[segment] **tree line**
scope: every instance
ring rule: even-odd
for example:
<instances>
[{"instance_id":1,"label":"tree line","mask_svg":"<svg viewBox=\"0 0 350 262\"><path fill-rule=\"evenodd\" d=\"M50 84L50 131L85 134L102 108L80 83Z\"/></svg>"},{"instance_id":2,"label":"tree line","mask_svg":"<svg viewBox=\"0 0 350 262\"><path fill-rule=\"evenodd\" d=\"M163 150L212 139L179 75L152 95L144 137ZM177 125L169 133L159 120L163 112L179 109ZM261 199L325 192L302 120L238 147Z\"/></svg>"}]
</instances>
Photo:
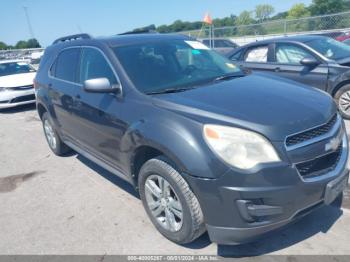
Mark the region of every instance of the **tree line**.
<instances>
[{"instance_id":1,"label":"tree line","mask_svg":"<svg viewBox=\"0 0 350 262\"><path fill-rule=\"evenodd\" d=\"M342 12L350 10L350 0L313 0L309 7L302 3L295 4L287 11L275 14L275 9L272 5L266 4L257 5L254 10L248 11L249 10L243 11L238 15L232 14L230 16L222 18L217 18L213 19L213 25L215 28L224 27L230 27L254 24L283 19L296 19L306 17L330 14ZM160 33L168 33L186 31L197 30L201 29L203 25L203 21L188 22L180 20L177 20L169 25L162 25L158 26L152 25L134 29L135 32L149 29L154 30Z\"/></svg>"},{"instance_id":2,"label":"tree line","mask_svg":"<svg viewBox=\"0 0 350 262\"><path fill-rule=\"evenodd\" d=\"M40 48L41 46L38 41L38 40L34 38L26 41L25 40L21 40L17 42L15 46L7 45L6 43L2 42L0 42L0 50L14 49L18 49L35 48Z\"/></svg>"}]
</instances>

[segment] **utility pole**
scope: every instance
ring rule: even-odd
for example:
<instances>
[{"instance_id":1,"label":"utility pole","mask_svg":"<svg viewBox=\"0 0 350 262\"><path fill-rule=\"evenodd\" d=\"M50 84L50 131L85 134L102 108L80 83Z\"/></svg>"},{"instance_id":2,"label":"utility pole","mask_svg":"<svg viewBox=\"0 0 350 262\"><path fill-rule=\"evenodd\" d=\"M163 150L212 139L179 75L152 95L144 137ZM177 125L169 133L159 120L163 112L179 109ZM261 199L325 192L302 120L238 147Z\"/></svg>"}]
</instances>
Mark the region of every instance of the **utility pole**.
<instances>
[{"instance_id":1,"label":"utility pole","mask_svg":"<svg viewBox=\"0 0 350 262\"><path fill-rule=\"evenodd\" d=\"M28 7L24 6L23 7L25 14L26 18L29 31L31 38L35 38L34 35L33 29L31 23L30 18L28 12Z\"/></svg>"}]
</instances>

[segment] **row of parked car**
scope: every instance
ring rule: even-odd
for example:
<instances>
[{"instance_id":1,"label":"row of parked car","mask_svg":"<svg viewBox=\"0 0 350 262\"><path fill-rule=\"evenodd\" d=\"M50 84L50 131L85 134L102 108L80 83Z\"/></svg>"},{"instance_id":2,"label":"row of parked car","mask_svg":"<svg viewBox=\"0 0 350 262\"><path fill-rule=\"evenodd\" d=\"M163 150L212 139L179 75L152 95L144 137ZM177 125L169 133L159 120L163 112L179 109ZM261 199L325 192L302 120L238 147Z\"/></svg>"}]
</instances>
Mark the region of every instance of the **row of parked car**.
<instances>
[{"instance_id":1,"label":"row of parked car","mask_svg":"<svg viewBox=\"0 0 350 262\"><path fill-rule=\"evenodd\" d=\"M147 214L157 230L170 240L180 244L190 243L208 230L210 240L223 244L239 244L251 241L302 217L324 204L329 205L341 197L350 177L347 169L348 141L344 123L331 96L302 82L304 77L297 82L275 75L288 69L292 74L310 76L306 82L326 90L331 87L338 100L347 102L348 74L340 70L347 68L347 48L324 37L287 38L255 43L238 49L226 58L200 42L183 35L141 34L134 33L102 38L94 38L86 34L73 35L57 39L45 52L34 81L37 110L43 125L43 132L52 152L60 156L74 150L94 162L130 183L139 194ZM29 66L24 73L17 62L14 66L18 75L32 73ZM346 117L348 109L339 101L341 113ZM276 68L266 74L270 66ZM266 71L256 73L250 71Z\"/></svg>"}]
</instances>

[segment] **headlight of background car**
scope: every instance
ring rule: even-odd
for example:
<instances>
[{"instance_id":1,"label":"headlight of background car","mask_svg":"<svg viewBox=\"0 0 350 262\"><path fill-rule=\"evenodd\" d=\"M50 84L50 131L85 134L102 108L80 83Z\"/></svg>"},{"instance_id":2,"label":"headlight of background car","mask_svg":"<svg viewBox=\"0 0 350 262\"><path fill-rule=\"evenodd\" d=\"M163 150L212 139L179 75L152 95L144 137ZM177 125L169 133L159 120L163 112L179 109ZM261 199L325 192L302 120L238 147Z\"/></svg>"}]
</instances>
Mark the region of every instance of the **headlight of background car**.
<instances>
[{"instance_id":1,"label":"headlight of background car","mask_svg":"<svg viewBox=\"0 0 350 262\"><path fill-rule=\"evenodd\" d=\"M265 138L259 134L254 132L238 128L215 125L205 125L203 131L205 140L211 149L221 158L227 163L235 167L242 169L249 169L260 163L278 162L280 159L271 143Z\"/></svg>"}]
</instances>

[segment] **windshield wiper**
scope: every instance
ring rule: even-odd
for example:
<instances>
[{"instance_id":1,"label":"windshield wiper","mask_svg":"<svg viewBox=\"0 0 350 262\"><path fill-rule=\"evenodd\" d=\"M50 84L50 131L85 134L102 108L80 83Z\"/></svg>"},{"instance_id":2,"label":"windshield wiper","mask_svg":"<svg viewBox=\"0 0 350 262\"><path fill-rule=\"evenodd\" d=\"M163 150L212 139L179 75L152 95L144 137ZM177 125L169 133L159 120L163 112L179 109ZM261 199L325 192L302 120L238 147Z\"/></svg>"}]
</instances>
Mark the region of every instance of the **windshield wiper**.
<instances>
[{"instance_id":1,"label":"windshield wiper","mask_svg":"<svg viewBox=\"0 0 350 262\"><path fill-rule=\"evenodd\" d=\"M229 80L231 79L245 76L245 74L239 74L236 73L232 74L228 74L217 77L214 80L214 82L220 81L224 81Z\"/></svg>"},{"instance_id":2,"label":"windshield wiper","mask_svg":"<svg viewBox=\"0 0 350 262\"><path fill-rule=\"evenodd\" d=\"M145 94L150 95L163 94L170 93L174 93L183 92L191 89L195 89L193 87L189 87L187 88L171 88L155 91L149 92Z\"/></svg>"}]
</instances>

